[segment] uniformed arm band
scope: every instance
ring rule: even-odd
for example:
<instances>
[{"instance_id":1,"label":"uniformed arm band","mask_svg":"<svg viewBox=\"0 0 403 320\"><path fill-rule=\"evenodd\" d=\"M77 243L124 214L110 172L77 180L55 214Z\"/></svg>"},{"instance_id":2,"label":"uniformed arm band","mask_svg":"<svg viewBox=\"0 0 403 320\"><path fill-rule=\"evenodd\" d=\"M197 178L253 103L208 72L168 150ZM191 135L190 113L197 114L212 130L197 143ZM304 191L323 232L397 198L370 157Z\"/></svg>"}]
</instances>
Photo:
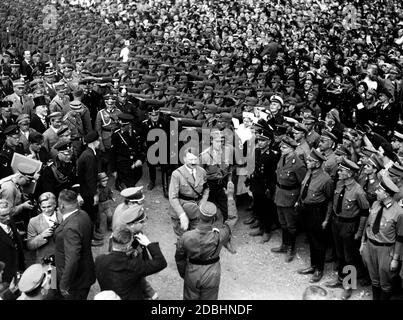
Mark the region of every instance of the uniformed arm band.
<instances>
[{"instance_id":1,"label":"uniformed arm band","mask_svg":"<svg viewBox=\"0 0 403 320\"><path fill-rule=\"evenodd\" d=\"M396 240L397 241L401 243L403 243L403 236L399 235L397 235Z\"/></svg>"},{"instance_id":2,"label":"uniformed arm band","mask_svg":"<svg viewBox=\"0 0 403 320\"><path fill-rule=\"evenodd\" d=\"M369 209L361 209L360 212L360 216L367 217L369 216Z\"/></svg>"}]
</instances>

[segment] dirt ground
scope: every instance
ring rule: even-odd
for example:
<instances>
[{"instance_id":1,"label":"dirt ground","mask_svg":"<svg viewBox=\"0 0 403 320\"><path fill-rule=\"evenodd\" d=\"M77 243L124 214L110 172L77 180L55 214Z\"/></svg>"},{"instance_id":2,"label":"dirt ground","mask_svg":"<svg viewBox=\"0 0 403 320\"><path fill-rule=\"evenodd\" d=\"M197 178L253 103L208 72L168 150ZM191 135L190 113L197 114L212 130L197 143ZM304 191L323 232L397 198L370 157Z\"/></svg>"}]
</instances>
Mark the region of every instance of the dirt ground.
<instances>
[{"instance_id":1,"label":"dirt ground","mask_svg":"<svg viewBox=\"0 0 403 320\"><path fill-rule=\"evenodd\" d=\"M242 223L249 213L242 207L239 211L240 219L233 231L233 241L238 254L232 255L224 248L221 254L221 264L222 270L219 299L224 300L300 300L304 290L309 284L310 275L298 275L295 270L309 265L309 253L307 244L303 235L298 237L296 258L289 264L284 262L284 255L274 254L269 250L273 247L278 246L281 240L280 230L274 231L271 240L265 244L259 244L259 237L252 237L248 235L250 228ZM146 190L147 182L147 168L145 168L143 179L137 184L145 186L145 208L148 216L148 220L144 231L151 241L158 241L168 264L167 268L158 273L147 278L159 295L160 299L167 300L182 300L183 281L179 276L174 259L176 238L174 234L168 214L169 202L163 196L159 178L159 172L157 172L157 186L151 191ZM371 299L370 287L359 287L354 293L351 299L356 300L362 299L366 300ZM325 275L319 285L336 277L333 264L326 264ZM338 299L342 291L341 289L328 289L330 299ZM107 244L102 247L93 247L94 256L107 251ZM100 290L97 283L92 288L89 296L90 300ZM117 205L122 200L116 191Z\"/></svg>"}]
</instances>

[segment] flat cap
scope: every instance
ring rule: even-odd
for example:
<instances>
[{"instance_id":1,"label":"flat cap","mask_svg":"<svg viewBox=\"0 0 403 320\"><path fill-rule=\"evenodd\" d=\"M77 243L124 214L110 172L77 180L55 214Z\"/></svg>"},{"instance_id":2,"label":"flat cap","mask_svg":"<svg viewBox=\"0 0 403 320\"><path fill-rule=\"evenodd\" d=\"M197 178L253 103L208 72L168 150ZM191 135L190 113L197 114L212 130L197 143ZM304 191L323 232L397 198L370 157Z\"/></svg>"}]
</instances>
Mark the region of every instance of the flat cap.
<instances>
[{"instance_id":1,"label":"flat cap","mask_svg":"<svg viewBox=\"0 0 403 320\"><path fill-rule=\"evenodd\" d=\"M42 283L46 275L43 266L40 264L33 264L24 271L18 284L18 288L21 292L26 293L28 293L34 290L39 287Z\"/></svg>"},{"instance_id":2,"label":"flat cap","mask_svg":"<svg viewBox=\"0 0 403 320\"><path fill-rule=\"evenodd\" d=\"M317 150L318 149L312 148L310 153L308 157L311 158L316 161L322 162L326 161L326 160L325 156L321 155L323 154Z\"/></svg>"},{"instance_id":3,"label":"flat cap","mask_svg":"<svg viewBox=\"0 0 403 320\"><path fill-rule=\"evenodd\" d=\"M144 195L142 191L143 190L143 186L139 186L137 187L133 187L127 188L122 190L120 194L131 202L135 202L144 200Z\"/></svg>"},{"instance_id":4,"label":"flat cap","mask_svg":"<svg viewBox=\"0 0 403 320\"><path fill-rule=\"evenodd\" d=\"M342 144L338 144L336 150L335 149L335 154L339 156L347 156L347 157L351 156L351 153L349 149Z\"/></svg>"},{"instance_id":5,"label":"flat cap","mask_svg":"<svg viewBox=\"0 0 403 320\"><path fill-rule=\"evenodd\" d=\"M101 181L99 182L103 181L108 180L108 175L104 172L100 172L97 177L98 181Z\"/></svg>"},{"instance_id":6,"label":"flat cap","mask_svg":"<svg viewBox=\"0 0 403 320\"><path fill-rule=\"evenodd\" d=\"M284 144L294 149L298 146L298 144L295 140L288 136L284 136L281 141L281 144Z\"/></svg>"},{"instance_id":7,"label":"flat cap","mask_svg":"<svg viewBox=\"0 0 403 320\"><path fill-rule=\"evenodd\" d=\"M30 116L27 114L21 114L17 117L16 122L18 124L19 124L23 122L28 120L29 123L30 121Z\"/></svg>"},{"instance_id":8,"label":"flat cap","mask_svg":"<svg viewBox=\"0 0 403 320\"><path fill-rule=\"evenodd\" d=\"M338 110L333 108L334 109L332 109L325 115L329 118L332 119L336 122L340 123L340 117L339 112Z\"/></svg>"},{"instance_id":9,"label":"flat cap","mask_svg":"<svg viewBox=\"0 0 403 320\"><path fill-rule=\"evenodd\" d=\"M70 102L70 108L74 110L78 110L78 109L82 108L82 104L81 102L77 100L74 100Z\"/></svg>"},{"instance_id":10,"label":"flat cap","mask_svg":"<svg viewBox=\"0 0 403 320\"><path fill-rule=\"evenodd\" d=\"M56 118L61 117L59 118L63 117L63 114L60 112L55 111L57 112L52 112L48 117L49 119Z\"/></svg>"},{"instance_id":11,"label":"flat cap","mask_svg":"<svg viewBox=\"0 0 403 320\"><path fill-rule=\"evenodd\" d=\"M391 194L395 194L395 193L399 192L399 188L396 185L389 177L385 175L381 175L380 180L379 188L380 188L387 192Z\"/></svg>"},{"instance_id":12,"label":"flat cap","mask_svg":"<svg viewBox=\"0 0 403 320\"><path fill-rule=\"evenodd\" d=\"M88 144L89 143L91 143L99 139L99 135L97 131L93 131L89 132L86 136L85 134L84 141L84 142Z\"/></svg>"},{"instance_id":13,"label":"flat cap","mask_svg":"<svg viewBox=\"0 0 403 320\"><path fill-rule=\"evenodd\" d=\"M192 202L185 202L183 205L183 209L190 220L194 220L195 219L199 216L200 212L200 208L199 207L196 203Z\"/></svg>"},{"instance_id":14,"label":"flat cap","mask_svg":"<svg viewBox=\"0 0 403 320\"><path fill-rule=\"evenodd\" d=\"M214 114L217 113L218 109L218 107L213 104L210 104L206 105L203 111L205 113L210 113Z\"/></svg>"},{"instance_id":15,"label":"flat cap","mask_svg":"<svg viewBox=\"0 0 403 320\"><path fill-rule=\"evenodd\" d=\"M354 162L350 160L343 157L341 163L340 162L339 167L352 171L357 171L359 170L359 166Z\"/></svg>"}]
</instances>

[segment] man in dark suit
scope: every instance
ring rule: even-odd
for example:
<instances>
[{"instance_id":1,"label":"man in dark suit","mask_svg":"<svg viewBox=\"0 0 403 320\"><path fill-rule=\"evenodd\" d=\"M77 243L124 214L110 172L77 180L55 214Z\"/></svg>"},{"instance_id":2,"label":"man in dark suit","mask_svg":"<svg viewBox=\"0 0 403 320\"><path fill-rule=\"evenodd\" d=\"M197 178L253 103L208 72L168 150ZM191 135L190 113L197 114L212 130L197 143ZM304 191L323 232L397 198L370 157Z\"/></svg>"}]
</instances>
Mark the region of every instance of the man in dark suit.
<instances>
[{"instance_id":1,"label":"man in dark suit","mask_svg":"<svg viewBox=\"0 0 403 320\"><path fill-rule=\"evenodd\" d=\"M113 231L112 242L113 249L109 254L97 256L95 263L96 274L101 290L112 290L118 294L122 300L143 300L145 296L144 293L144 277L159 272L168 265L159 247L159 243L151 243L147 237L143 233L138 233L133 238L132 231L125 225L121 225ZM133 251L132 242L138 242L142 248L146 248L152 257L152 259L144 258L142 254L138 254L136 250ZM137 218L140 220L144 213ZM132 252L132 254L127 253Z\"/></svg>"},{"instance_id":2,"label":"man in dark suit","mask_svg":"<svg viewBox=\"0 0 403 320\"><path fill-rule=\"evenodd\" d=\"M35 113L32 115L30 127L34 129L38 132L42 134L47 130L49 126L47 118L48 113L48 109L46 101L44 96L34 97L34 101L35 107L34 105Z\"/></svg>"},{"instance_id":3,"label":"man in dark suit","mask_svg":"<svg viewBox=\"0 0 403 320\"><path fill-rule=\"evenodd\" d=\"M20 70L21 75L22 75L26 76L29 81L31 81L33 80L32 75L34 67L32 66L31 57L31 52L29 51L24 51L24 59L21 63Z\"/></svg>"},{"instance_id":4,"label":"man in dark suit","mask_svg":"<svg viewBox=\"0 0 403 320\"><path fill-rule=\"evenodd\" d=\"M95 281L95 276L94 263L91 248L92 224L87 214L83 211L79 209L77 195L74 191L68 190L62 190L59 196L58 201L59 210L63 216L63 220L55 231L55 260L57 271L58 288L63 297L68 300L86 300L91 286Z\"/></svg>"},{"instance_id":5,"label":"man in dark suit","mask_svg":"<svg viewBox=\"0 0 403 320\"><path fill-rule=\"evenodd\" d=\"M84 201L82 208L87 212L95 226L95 230L99 229L98 209L97 180L98 175L97 164L96 151L99 147L100 143L99 135L95 130L85 135L84 140L87 145L87 147L77 160L77 168L78 182L80 185L80 193ZM102 240L103 238L98 232L94 232L94 240Z\"/></svg>"},{"instance_id":6,"label":"man in dark suit","mask_svg":"<svg viewBox=\"0 0 403 320\"><path fill-rule=\"evenodd\" d=\"M23 247L22 241L12 218L10 217L10 213L12 209L11 205L8 201L4 199L0 199L0 261L3 261L5 263L5 267L3 275L3 281L10 283L11 281L18 271L22 272L25 268L24 258Z\"/></svg>"}]
</instances>

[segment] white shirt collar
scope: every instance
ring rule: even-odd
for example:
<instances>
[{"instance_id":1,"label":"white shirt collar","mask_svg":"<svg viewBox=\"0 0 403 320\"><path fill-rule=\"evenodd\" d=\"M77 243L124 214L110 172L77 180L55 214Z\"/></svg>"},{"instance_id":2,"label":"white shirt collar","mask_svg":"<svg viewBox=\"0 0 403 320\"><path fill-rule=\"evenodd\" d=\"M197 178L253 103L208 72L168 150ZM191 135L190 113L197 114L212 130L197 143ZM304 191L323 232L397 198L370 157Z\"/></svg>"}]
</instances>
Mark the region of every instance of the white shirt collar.
<instances>
[{"instance_id":1,"label":"white shirt collar","mask_svg":"<svg viewBox=\"0 0 403 320\"><path fill-rule=\"evenodd\" d=\"M193 176L193 172L197 171L196 170L196 168L192 169L185 165L185 167L192 176Z\"/></svg>"},{"instance_id":2,"label":"white shirt collar","mask_svg":"<svg viewBox=\"0 0 403 320\"><path fill-rule=\"evenodd\" d=\"M63 221L64 221L70 216L79 210L77 209L75 209L75 210L69 213L63 215Z\"/></svg>"},{"instance_id":3,"label":"white shirt collar","mask_svg":"<svg viewBox=\"0 0 403 320\"><path fill-rule=\"evenodd\" d=\"M96 154L96 150L93 148L89 146L88 146L94 153L95 156Z\"/></svg>"},{"instance_id":4,"label":"white shirt collar","mask_svg":"<svg viewBox=\"0 0 403 320\"><path fill-rule=\"evenodd\" d=\"M9 233L11 228L9 228L11 227L5 224L1 223L0 222L0 226L4 231L4 232L8 234Z\"/></svg>"},{"instance_id":5,"label":"white shirt collar","mask_svg":"<svg viewBox=\"0 0 403 320\"><path fill-rule=\"evenodd\" d=\"M58 132L60 128L58 129L54 128L51 124L50 127L56 134Z\"/></svg>"}]
</instances>

